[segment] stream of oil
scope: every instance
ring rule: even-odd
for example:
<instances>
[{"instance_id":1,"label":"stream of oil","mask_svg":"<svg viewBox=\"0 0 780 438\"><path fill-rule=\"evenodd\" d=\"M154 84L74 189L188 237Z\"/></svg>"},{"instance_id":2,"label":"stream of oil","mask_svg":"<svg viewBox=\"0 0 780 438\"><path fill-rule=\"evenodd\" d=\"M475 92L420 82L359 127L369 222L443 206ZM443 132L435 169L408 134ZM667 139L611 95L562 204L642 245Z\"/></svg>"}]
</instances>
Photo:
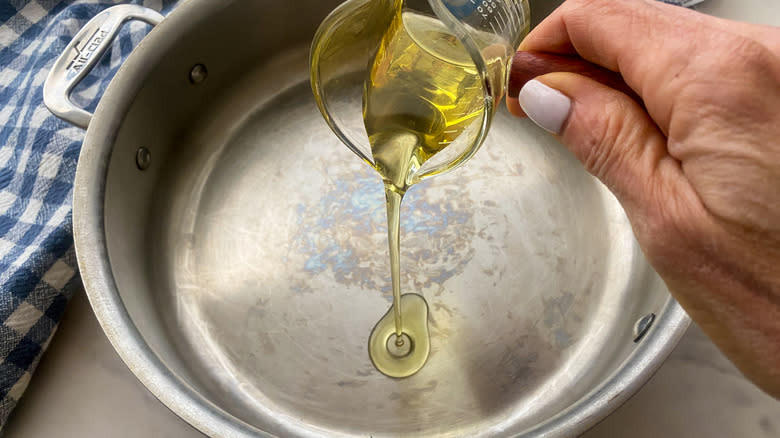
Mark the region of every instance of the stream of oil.
<instances>
[{"instance_id":1,"label":"stream of oil","mask_svg":"<svg viewBox=\"0 0 780 438\"><path fill-rule=\"evenodd\" d=\"M384 180L387 206L388 234L393 294L393 306L375 326L369 340L369 353L374 366L387 376L399 378L413 375L423 367L429 355L428 307L424 298L417 294L401 294L400 279L400 210L403 197L415 174L426 161L447 147L474 122L481 120L486 109L483 90L477 69L464 47L439 20L403 10L403 2L399 2L396 16L385 33L366 82L363 103L364 122L370 141L375 167Z\"/></svg>"}]
</instances>

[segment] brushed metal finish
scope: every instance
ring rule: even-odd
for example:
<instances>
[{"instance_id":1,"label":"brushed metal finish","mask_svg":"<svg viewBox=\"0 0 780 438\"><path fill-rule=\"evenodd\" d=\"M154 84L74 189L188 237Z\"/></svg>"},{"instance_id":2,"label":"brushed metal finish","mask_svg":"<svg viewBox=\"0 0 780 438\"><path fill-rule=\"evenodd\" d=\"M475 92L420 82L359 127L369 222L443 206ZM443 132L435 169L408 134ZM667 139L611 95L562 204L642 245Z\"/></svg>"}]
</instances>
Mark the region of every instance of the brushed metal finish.
<instances>
[{"instance_id":1,"label":"brushed metal finish","mask_svg":"<svg viewBox=\"0 0 780 438\"><path fill-rule=\"evenodd\" d=\"M465 167L412 188L403 207L402 272L403 289L425 295L430 307L431 355L425 367L411 379L393 380L374 370L366 353L369 331L390 305L381 182L372 170L343 147L321 118L308 87L307 48L317 24L337 2L301 1L292 9L286 1L186 1L146 37L111 83L90 126L78 168L74 204L74 231L82 278L99 321L124 361L156 396L183 418L210 436L438 436L569 437L585 431L630 396L658 367L687 327L688 319L643 258L619 203L560 144L530 123L499 112L482 150ZM651 312L659 316L641 341L633 343L634 321ZM134 154L142 145L155 157L146 171L138 170ZM208 80L192 85L189 71L198 63L208 68Z\"/></svg>"}]
</instances>

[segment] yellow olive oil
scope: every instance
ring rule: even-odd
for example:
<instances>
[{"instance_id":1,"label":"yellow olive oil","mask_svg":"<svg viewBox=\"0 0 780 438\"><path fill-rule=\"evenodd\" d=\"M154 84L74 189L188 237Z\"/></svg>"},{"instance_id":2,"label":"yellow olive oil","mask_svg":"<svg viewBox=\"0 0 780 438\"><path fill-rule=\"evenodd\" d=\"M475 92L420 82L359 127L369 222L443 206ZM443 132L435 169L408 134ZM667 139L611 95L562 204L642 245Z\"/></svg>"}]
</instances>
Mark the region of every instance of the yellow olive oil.
<instances>
[{"instance_id":1,"label":"yellow olive oil","mask_svg":"<svg viewBox=\"0 0 780 438\"><path fill-rule=\"evenodd\" d=\"M430 350L427 303L422 296L415 294L400 295L400 213L401 201L415 174L426 161L447 147L473 123L480 123L485 110L485 98L478 71L465 48L436 18L405 11L400 3L396 15L385 33L372 64L365 85L363 103L363 115L376 170L381 174L385 185L393 297L393 307L376 325L369 339L369 354L376 368L386 375L397 378L411 376L425 364Z\"/></svg>"},{"instance_id":2,"label":"yellow olive oil","mask_svg":"<svg viewBox=\"0 0 780 438\"><path fill-rule=\"evenodd\" d=\"M386 182L403 192L410 185L413 174L429 159L449 145L472 123L480 121L485 110L485 96L478 71L466 49L436 18L399 10L382 40L365 84L363 116L376 168Z\"/></svg>"}]
</instances>

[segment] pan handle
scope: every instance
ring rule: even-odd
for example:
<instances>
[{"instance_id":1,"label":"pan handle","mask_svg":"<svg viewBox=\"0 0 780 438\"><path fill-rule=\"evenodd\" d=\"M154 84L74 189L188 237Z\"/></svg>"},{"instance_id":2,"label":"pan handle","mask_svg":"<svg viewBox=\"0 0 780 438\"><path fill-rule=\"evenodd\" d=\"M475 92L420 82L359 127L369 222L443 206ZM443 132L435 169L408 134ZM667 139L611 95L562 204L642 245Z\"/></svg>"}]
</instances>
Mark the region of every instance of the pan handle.
<instances>
[{"instance_id":1,"label":"pan handle","mask_svg":"<svg viewBox=\"0 0 780 438\"><path fill-rule=\"evenodd\" d=\"M117 5L103 11L91 19L76 35L56 61L48 75L44 84L43 99L46 106L56 116L72 124L86 129L93 114L74 105L70 99L70 95L75 86L90 72L113 41L124 23L131 20L141 20L154 26L160 23L164 17L154 10L137 5Z\"/></svg>"}]
</instances>

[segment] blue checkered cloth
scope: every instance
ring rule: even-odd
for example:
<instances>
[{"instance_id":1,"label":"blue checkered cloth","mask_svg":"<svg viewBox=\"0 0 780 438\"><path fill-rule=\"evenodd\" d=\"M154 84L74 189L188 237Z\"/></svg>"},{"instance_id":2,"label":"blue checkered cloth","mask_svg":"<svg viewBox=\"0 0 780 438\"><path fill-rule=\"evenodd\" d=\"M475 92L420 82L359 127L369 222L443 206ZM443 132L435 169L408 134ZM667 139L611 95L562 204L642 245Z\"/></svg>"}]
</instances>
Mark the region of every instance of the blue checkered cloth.
<instances>
[{"instance_id":1,"label":"blue checkered cloth","mask_svg":"<svg viewBox=\"0 0 780 438\"><path fill-rule=\"evenodd\" d=\"M79 283L72 236L72 191L77 159L85 132L51 115L42 102L43 83L52 64L80 28L100 11L121 1L73 0L0 0L0 431L24 391L41 356L50 341L72 292ZM111 78L131 50L149 30L149 26L138 21L126 24L113 46L93 71L73 93L73 101L92 112ZM140 3L166 14L173 6L175 0L139 0L125 3Z\"/></svg>"}]
</instances>

